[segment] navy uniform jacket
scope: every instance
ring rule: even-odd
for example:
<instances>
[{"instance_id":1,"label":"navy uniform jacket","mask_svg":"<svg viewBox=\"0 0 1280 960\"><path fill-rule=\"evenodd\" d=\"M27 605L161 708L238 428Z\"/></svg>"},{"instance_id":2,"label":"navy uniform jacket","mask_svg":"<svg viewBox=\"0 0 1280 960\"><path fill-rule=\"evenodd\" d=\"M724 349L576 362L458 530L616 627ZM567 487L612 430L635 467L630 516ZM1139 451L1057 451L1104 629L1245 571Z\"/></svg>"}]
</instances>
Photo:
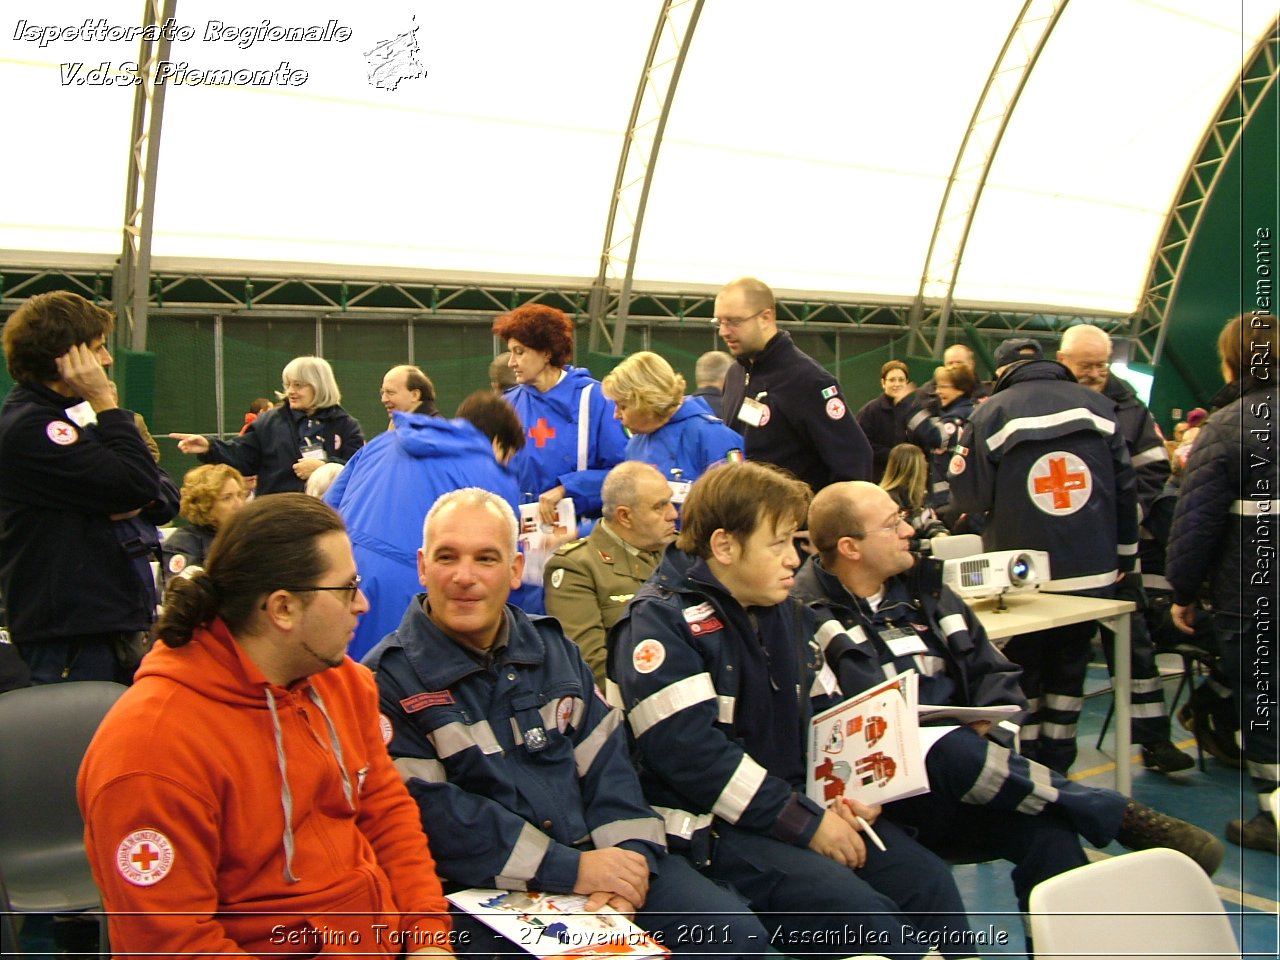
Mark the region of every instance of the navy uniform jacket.
<instances>
[{"instance_id":1,"label":"navy uniform jacket","mask_svg":"<svg viewBox=\"0 0 1280 960\"><path fill-rule=\"evenodd\" d=\"M826 659L836 673L841 689L851 696L889 678L884 665L892 665L894 675L910 668L921 673L920 701L962 706L1017 705L1025 711L1027 702L1019 683L1022 670L992 645L975 613L945 584L937 595L916 588L909 573L895 577L885 583L885 595L875 615L814 557L798 573L792 595L813 608L819 622L817 634ZM878 614L923 628L921 636L930 652L916 657L896 658L872 626ZM1000 724L1011 735L1026 716L1022 714ZM932 677L947 677L947 683L929 684Z\"/></svg>"},{"instance_id":2,"label":"navy uniform jacket","mask_svg":"<svg viewBox=\"0 0 1280 960\"><path fill-rule=\"evenodd\" d=\"M934 507L944 506L950 501L950 490L947 476L950 463L964 427L972 415L974 408L974 401L971 396L961 396L935 414L926 407L913 411L907 423L907 440L921 448L927 457L929 478L926 505Z\"/></svg>"},{"instance_id":3,"label":"navy uniform jacket","mask_svg":"<svg viewBox=\"0 0 1280 960\"><path fill-rule=\"evenodd\" d=\"M141 631L154 620L154 587L143 582L125 544L137 531L155 536L155 524L165 522L178 511L178 492L152 457L136 427L133 412L118 408L100 412L96 424L78 427L66 411L81 402L78 398L66 398L39 384L14 385L0 410L0 592L5 598L13 641L26 643L87 634ZM148 508L132 521L112 522L110 515Z\"/></svg>"},{"instance_id":4,"label":"navy uniform jacket","mask_svg":"<svg viewBox=\"0 0 1280 960\"><path fill-rule=\"evenodd\" d=\"M806 846L818 827L823 809L804 795L803 768L810 714L810 696L822 664L810 611L789 599L777 608L790 663L771 670L799 680L787 693L797 698L797 726L778 735L791 745L801 774L797 782L770 771L743 725L768 721L767 704L739 702L748 656L759 649L749 614L706 573L705 565L671 545L651 580L642 588L609 638L609 676L619 687L636 749L645 796L665 821L669 846L686 850L696 863L708 857L711 824L717 819L799 846Z\"/></svg>"},{"instance_id":5,"label":"navy uniform jacket","mask_svg":"<svg viewBox=\"0 0 1280 960\"><path fill-rule=\"evenodd\" d=\"M1128 448L1135 472L1138 501L1145 521L1155 500L1159 497L1170 477L1171 469L1167 447L1156 423L1147 408L1127 383L1111 373L1106 382L1103 395L1115 402L1115 415Z\"/></svg>"},{"instance_id":6,"label":"navy uniform jacket","mask_svg":"<svg viewBox=\"0 0 1280 960\"><path fill-rule=\"evenodd\" d=\"M1111 597L1118 572L1132 572L1137 560L1138 513L1134 469L1115 418L1113 401L1077 383L1067 369L1055 361L1024 360L1007 367L989 400L976 407L955 451L948 476L954 510L987 517L983 537L987 550L1038 549L1049 553L1052 580L1044 585L1047 591Z\"/></svg>"},{"instance_id":7,"label":"navy uniform jacket","mask_svg":"<svg viewBox=\"0 0 1280 960\"><path fill-rule=\"evenodd\" d=\"M257 496L283 492L304 492L306 484L294 474L293 467L301 455L297 423L287 405L274 407L259 415L242 435L230 440L209 437L210 449L197 457L203 463L228 463L246 476L258 476ZM321 423L320 433L326 462L346 463L364 443L361 425L341 407L335 405L315 410L311 418Z\"/></svg>"},{"instance_id":8,"label":"navy uniform jacket","mask_svg":"<svg viewBox=\"0 0 1280 960\"><path fill-rule=\"evenodd\" d=\"M616 846L643 854L653 868L664 851L661 823L644 801L629 755L621 712L608 706L596 692L591 672L552 618L531 618L509 603L506 610L510 638L487 669L433 624L423 607L421 593L410 605L398 630L379 643L363 661L375 672L383 714L390 722L388 749L430 828L430 846L441 877L456 885L571 892L576 882L581 851Z\"/></svg>"},{"instance_id":9,"label":"navy uniform jacket","mask_svg":"<svg viewBox=\"0 0 1280 960\"><path fill-rule=\"evenodd\" d=\"M722 408L724 421L744 434L746 459L782 466L810 485L815 492L832 483L849 480L871 480L873 472L871 448L852 411L848 409L836 378L794 345L788 331L779 331L754 358L741 358L727 371ZM756 399L769 410L767 423L752 427L738 418L746 396Z\"/></svg>"}]
</instances>

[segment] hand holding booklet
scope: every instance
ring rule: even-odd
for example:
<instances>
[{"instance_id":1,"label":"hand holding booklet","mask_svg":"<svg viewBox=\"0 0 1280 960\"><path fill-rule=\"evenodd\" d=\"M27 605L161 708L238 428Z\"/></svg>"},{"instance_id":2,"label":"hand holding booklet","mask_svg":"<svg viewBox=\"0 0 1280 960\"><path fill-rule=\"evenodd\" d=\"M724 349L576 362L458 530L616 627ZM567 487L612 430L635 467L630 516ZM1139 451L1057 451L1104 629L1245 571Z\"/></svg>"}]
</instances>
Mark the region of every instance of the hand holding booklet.
<instances>
[{"instance_id":1,"label":"hand holding booklet","mask_svg":"<svg viewBox=\"0 0 1280 960\"><path fill-rule=\"evenodd\" d=\"M1013 704L982 707L918 704L919 675L909 670L853 696L813 717L810 733L806 795L824 806L844 796L870 804L885 803L929 792L930 788L923 758L930 748L956 726L921 726L922 722L953 720L962 725L982 720L998 722L1016 715L1021 709Z\"/></svg>"},{"instance_id":2,"label":"hand holding booklet","mask_svg":"<svg viewBox=\"0 0 1280 960\"><path fill-rule=\"evenodd\" d=\"M584 907L588 898L584 895L472 888L448 895L448 900L535 956L542 958L584 958L615 957L633 960L663 956L671 952L627 918L607 907L595 912L585 912Z\"/></svg>"}]
</instances>

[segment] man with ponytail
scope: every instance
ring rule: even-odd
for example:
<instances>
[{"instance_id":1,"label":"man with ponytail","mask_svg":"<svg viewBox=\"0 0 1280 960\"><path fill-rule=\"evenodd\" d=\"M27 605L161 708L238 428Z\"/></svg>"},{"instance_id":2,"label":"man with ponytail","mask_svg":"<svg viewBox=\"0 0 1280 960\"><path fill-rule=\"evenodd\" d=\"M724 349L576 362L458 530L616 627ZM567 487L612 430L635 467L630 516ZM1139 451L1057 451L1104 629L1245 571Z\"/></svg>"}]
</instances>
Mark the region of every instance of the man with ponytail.
<instances>
[{"instance_id":1,"label":"man with ponytail","mask_svg":"<svg viewBox=\"0 0 1280 960\"><path fill-rule=\"evenodd\" d=\"M88 857L108 915L114 954L259 955L304 947L308 954L450 954L450 923L418 812L384 748L390 730L380 718L374 678L345 654L359 616L368 609L342 521L330 507L302 494L283 494L253 501L219 530L202 570L171 580L158 630L160 642L144 659L133 686L109 713L87 751L77 783Z\"/></svg>"}]
</instances>

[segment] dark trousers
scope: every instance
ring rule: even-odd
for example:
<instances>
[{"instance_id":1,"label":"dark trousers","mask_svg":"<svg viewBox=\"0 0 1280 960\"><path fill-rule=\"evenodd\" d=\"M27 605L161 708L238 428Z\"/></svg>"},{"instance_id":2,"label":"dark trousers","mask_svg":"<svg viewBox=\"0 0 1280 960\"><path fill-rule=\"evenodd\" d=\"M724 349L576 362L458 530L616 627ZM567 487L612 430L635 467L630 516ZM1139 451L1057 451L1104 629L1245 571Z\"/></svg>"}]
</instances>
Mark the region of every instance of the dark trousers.
<instances>
[{"instance_id":1,"label":"dark trousers","mask_svg":"<svg viewBox=\"0 0 1280 960\"><path fill-rule=\"evenodd\" d=\"M925 758L931 792L886 805L885 816L914 829L920 842L946 857L963 860L1004 859L1014 864L1012 878L1020 909L1027 910L1030 891L1037 883L1088 862L1079 840L1081 834L1097 847L1110 843L1118 831L1127 800L1115 791L1081 785L962 726L935 743Z\"/></svg>"},{"instance_id":2,"label":"dark trousers","mask_svg":"<svg viewBox=\"0 0 1280 960\"><path fill-rule=\"evenodd\" d=\"M888 849L883 853L868 841L866 865L856 872L809 849L717 822L715 848L705 874L741 893L763 922L775 950L790 957L840 957L866 953L892 957L918 958L936 944L944 957L975 955L966 911L947 864L883 817L874 826Z\"/></svg>"},{"instance_id":3,"label":"dark trousers","mask_svg":"<svg viewBox=\"0 0 1280 960\"><path fill-rule=\"evenodd\" d=\"M58 638L40 642L14 643L30 671L32 685L72 681L101 680L131 685L141 652L144 634L137 632L110 632Z\"/></svg>"},{"instance_id":4,"label":"dark trousers","mask_svg":"<svg viewBox=\"0 0 1280 960\"><path fill-rule=\"evenodd\" d=\"M1095 623L1091 621L1022 635L1011 639L1003 649L1004 656L1023 668L1021 687L1029 702L1030 713L1021 733L1021 751L1023 755L1063 774L1067 773L1076 758L1076 736L1078 719L1083 703L1083 688L1091 651L1091 644Z\"/></svg>"},{"instance_id":5,"label":"dark trousers","mask_svg":"<svg viewBox=\"0 0 1280 960\"><path fill-rule=\"evenodd\" d=\"M1272 623L1260 630L1253 619L1218 613L1214 618L1216 636L1221 654L1223 671L1233 685L1232 700L1238 717L1241 745L1248 771L1262 809L1269 809L1268 795L1280 788L1280 720L1277 716L1277 701L1280 697L1280 670L1278 666L1278 636ZM1246 812L1245 820L1253 815Z\"/></svg>"},{"instance_id":6,"label":"dark trousers","mask_svg":"<svg viewBox=\"0 0 1280 960\"><path fill-rule=\"evenodd\" d=\"M1135 744L1153 744L1171 739L1171 727L1155 657L1156 653L1154 639L1149 629L1145 612L1149 604L1142 586L1130 587L1122 583L1117 588L1116 599L1131 600L1137 604L1139 610L1131 618L1131 686L1130 691L1131 713L1131 738ZM1114 678L1114 632L1100 624L1101 642L1109 672Z\"/></svg>"}]
</instances>

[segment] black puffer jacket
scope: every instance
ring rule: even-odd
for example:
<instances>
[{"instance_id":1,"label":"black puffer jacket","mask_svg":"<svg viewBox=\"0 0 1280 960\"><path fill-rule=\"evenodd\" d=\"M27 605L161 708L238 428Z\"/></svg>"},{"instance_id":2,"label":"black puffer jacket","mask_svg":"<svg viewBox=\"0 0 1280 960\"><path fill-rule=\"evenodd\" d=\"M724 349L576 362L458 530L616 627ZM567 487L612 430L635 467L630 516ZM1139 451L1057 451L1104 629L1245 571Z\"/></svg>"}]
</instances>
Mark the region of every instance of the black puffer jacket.
<instances>
[{"instance_id":1,"label":"black puffer jacket","mask_svg":"<svg viewBox=\"0 0 1280 960\"><path fill-rule=\"evenodd\" d=\"M1231 384L1220 398L1230 401L1207 420L1194 444L1183 478L1167 550L1165 575L1173 587L1175 604L1192 604L1203 581L1208 578L1215 612L1247 617L1259 610L1259 598L1276 596L1276 516L1280 501L1280 478L1277 474L1275 434L1278 403L1277 387L1249 378L1242 385Z\"/></svg>"}]
</instances>

